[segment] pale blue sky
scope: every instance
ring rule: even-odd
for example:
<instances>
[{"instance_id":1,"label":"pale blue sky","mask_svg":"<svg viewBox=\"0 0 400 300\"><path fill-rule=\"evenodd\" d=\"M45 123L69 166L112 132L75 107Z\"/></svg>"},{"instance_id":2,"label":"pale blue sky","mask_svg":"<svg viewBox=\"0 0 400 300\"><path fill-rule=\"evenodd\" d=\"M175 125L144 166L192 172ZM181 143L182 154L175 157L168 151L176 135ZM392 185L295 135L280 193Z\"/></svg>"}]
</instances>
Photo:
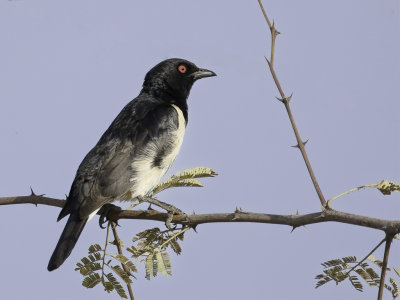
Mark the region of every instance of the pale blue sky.
<instances>
[{"instance_id":1,"label":"pale blue sky","mask_svg":"<svg viewBox=\"0 0 400 300\"><path fill-rule=\"evenodd\" d=\"M221 175L204 181L204 189L176 189L160 194L160 199L172 203L189 213L231 212L237 207L250 211L287 214L315 212L321 208L299 152L291 146L296 143L284 108L273 96L278 95L263 56L269 54L269 32L256 1L130 1L126 0L34 1L0 1L0 142L0 196L27 195L30 185L38 193L61 198L67 194L79 163L125 104L139 93L145 73L159 61L172 57L187 58L202 67L214 70L219 77L196 82L189 99L189 122L181 152L169 173L196 166L211 166ZM400 74L400 1L317 1L271 0L263 2L266 10L282 33L277 39L276 70L287 95L293 92L292 109L303 138L310 139L307 150L325 196L329 198L353 187L386 179L400 181L399 100ZM289 227L261 224L212 224L198 226L198 233L188 232L181 257L172 256L173 276L167 279L160 276L148 282L140 272L133 288L138 300L164 298L200 300L245 299L370 299L376 297L376 289L367 287L363 294L345 284L314 289L316 275L322 271L320 263L333 258L351 255L362 257L382 239L382 232L341 224L332 223L306 226L291 233ZM100 286L90 291L80 286L81 275L74 271L74 265L86 252L91 243L104 241L105 231L99 228L96 220L87 225L72 255L59 270L50 273L45 269L65 222L55 223L60 209L42 206L0 206L2 299L118 299L116 295L107 295ZM385 197L369 189L335 201L334 207L345 211L391 219L399 219L400 195ZM139 221L121 221L120 233L126 244L137 232L155 223ZM389 265L400 267L399 242L393 245Z\"/></svg>"}]
</instances>

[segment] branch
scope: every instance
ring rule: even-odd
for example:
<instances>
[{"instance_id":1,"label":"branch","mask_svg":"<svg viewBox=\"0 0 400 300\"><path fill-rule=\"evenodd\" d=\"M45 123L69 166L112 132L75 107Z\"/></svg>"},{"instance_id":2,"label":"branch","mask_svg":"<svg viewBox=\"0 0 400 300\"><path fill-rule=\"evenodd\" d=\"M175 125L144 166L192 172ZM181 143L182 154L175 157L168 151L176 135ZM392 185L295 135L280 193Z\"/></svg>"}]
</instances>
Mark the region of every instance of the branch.
<instances>
[{"instance_id":1,"label":"branch","mask_svg":"<svg viewBox=\"0 0 400 300\"><path fill-rule=\"evenodd\" d=\"M386 241L384 253L384 257L383 261L382 266L380 281L378 295L378 300L382 300L384 287L385 285L385 279L387 268L388 261L389 257L390 249L391 244L394 237L394 234L392 233L387 233L386 236Z\"/></svg>"},{"instance_id":2,"label":"branch","mask_svg":"<svg viewBox=\"0 0 400 300\"><path fill-rule=\"evenodd\" d=\"M170 223L186 225L193 227L201 224L212 223L219 223L223 222L230 223L245 222L286 225L296 228L305 225L326 222L336 222L349 224L381 230L387 233L396 234L400 232L400 221L379 219L365 216L352 214L339 211L332 209L327 209L319 212L301 215L297 214L291 215L284 215L246 212L238 210L232 213L193 214L189 215L174 215ZM169 219L169 214L153 210L116 210L111 209L110 214L111 219L115 220L122 219L127 219L150 220L164 222ZM21 204L42 204L51 206L62 207L65 200L44 197L40 196L26 196L8 197L0 198L0 205Z\"/></svg>"},{"instance_id":3,"label":"branch","mask_svg":"<svg viewBox=\"0 0 400 300\"><path fill-rule=\"evenodd\" d=\"M32 191L32 194L28 196L3 197L0 197L0 205L24 204L33 204L37 206L39 204L51 206L54 206L62 208L65 204L65 200L58 199L45 197L41 195L35 195Z\"/></svg>"},{"instance_id":4,"label":"branch","mask_svg":"<svg viewBox=\"0 0 400 300\"><path fill-rule=\"evenodd\" d=\"M122 248L120 244L120 240L116 229L116 224L113 222L111 222L111 225L115 241L115 245L117 246L118 252L121 255L123 255ZM131 300L134 300L134 297L131 284L128 281L127 286ZM122 263L121 263L123 270L128 274L130 274L130 272L128 268Z\"/></svg>"},{"instance_id":5,"label":"branch","mask_svg":"<svg viewBox=\"0 0 400 300\"><path fill-rule=\"evenodd\" d=\"M297 142L296 147L300 150L304 160L312 181L322 206L325 207L326 205L326 201L323 195L313 170L310 163L308 156L305 149L305 144L308 142L303 142L298 131L293 115L291 111L289 103L292 96L286 97L284 93L275 71L274 68L275 41L277 36L279 33L276 29L274 23L271 23L262 4L261 0L258 0L259 5L263 13L271 32L271 53L270 60L266 59L271 73L278 90L280 94L281 98L278 98L284 105L286 109L294 132Z\"/></svg>"},{"instance_id":6,"label":"branch","mask_svg":"<svg viewBox=\"0 0 400 300\"><path fill-rule=\"evenodd\" d=\"M346 273L345 275L347 278L347 274L348 275L359 266L366 260L385 242L386 238L385 238L379 242L377 246L376 246L361 260L347 272Z\"/></svg>"}]
</instances>

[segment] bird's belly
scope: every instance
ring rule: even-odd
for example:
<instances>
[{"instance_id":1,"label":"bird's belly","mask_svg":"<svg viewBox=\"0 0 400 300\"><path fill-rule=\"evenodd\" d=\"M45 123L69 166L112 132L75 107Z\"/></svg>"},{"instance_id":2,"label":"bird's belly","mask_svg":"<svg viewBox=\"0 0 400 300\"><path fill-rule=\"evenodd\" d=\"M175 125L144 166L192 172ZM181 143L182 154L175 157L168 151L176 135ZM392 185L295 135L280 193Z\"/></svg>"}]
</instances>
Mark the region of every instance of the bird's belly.
<instances>
[{"instance_id":1,"label":"bird's belly","mask_svg":"<svg viewBox=\"0 0 400 300\"><path fill-rule=\"evenodd\" d=\"M155 144L149 146L144 159L137 160L132 163L132 167L135 171L135 176L130 180L133 184L130 190L132 199L138 196L144 196L154 189L154 187L158 184L162 177L167 171L177 157L183 141L185 130L185 120L182 111L177 106L172 105L176 110L178 114L178 126L177 130L173 132L169 138L167 151L161 151L159 145Z\"/></svg>"}]
</instances>

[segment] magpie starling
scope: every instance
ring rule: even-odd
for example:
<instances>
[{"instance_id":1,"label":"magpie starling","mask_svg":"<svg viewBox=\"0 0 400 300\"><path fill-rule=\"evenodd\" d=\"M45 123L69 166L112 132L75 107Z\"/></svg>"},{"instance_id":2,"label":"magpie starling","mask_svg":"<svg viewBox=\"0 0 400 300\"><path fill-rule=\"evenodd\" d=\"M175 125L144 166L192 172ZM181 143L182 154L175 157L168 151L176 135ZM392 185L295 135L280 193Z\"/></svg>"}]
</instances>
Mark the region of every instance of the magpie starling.
<instances>
[{"instance_id":1,"label":"magpie starling","mask_svg":"<svg viewBox=\"0 0 400 300\"><path fill-rule=\"evenodd\" d=\"M69 218L48 264L48 271L56 269L67 259L75 245L87 221L104 205L117 200L129 200L140 196L144 196L152 190L174 161L178 153L182 143L188 118L188 111L187 100L193 83L199 79L217 75L210 70L198 68L195 64L183 59L175 58L163 61L155 66L146 74L141 92L137 97L125 106L91 151L85 156L78 169L65 205L59 215L57 221L63 218L69 214Z\"/></svg>"}]
</instances>

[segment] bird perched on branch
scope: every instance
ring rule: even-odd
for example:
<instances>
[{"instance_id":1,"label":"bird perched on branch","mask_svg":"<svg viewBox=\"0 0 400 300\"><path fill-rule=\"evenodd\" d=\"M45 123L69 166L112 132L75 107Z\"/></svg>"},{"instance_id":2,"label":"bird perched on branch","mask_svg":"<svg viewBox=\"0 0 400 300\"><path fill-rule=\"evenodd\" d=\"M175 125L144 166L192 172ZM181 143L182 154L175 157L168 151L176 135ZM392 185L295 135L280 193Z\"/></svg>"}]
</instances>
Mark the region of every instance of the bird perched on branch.
<instances>
[{"instance_id":1,"label":"bird perched on branch","mask_svg":"<svg viewBox=\"0 0 400 300\"><path fill-rule=\"evenodd\" d=\"M145 77L142 90L139 95L125 106L95 146L85 157L78 169L65 205L59 215L57 222L69 214L68 220L50 260L48 266L49 271L56 269L67 259L75 245L87 221L104 205L117 200L126 200L133 199L139 196L144 196L152 190L174 161L178 153L182 143L188 118L188 112L187 99L194 82L199 79L217 75L210 70L198 68L195 64L183 59L173 58L161 62L151 69Z\"/></svg>"}]
</instances>

